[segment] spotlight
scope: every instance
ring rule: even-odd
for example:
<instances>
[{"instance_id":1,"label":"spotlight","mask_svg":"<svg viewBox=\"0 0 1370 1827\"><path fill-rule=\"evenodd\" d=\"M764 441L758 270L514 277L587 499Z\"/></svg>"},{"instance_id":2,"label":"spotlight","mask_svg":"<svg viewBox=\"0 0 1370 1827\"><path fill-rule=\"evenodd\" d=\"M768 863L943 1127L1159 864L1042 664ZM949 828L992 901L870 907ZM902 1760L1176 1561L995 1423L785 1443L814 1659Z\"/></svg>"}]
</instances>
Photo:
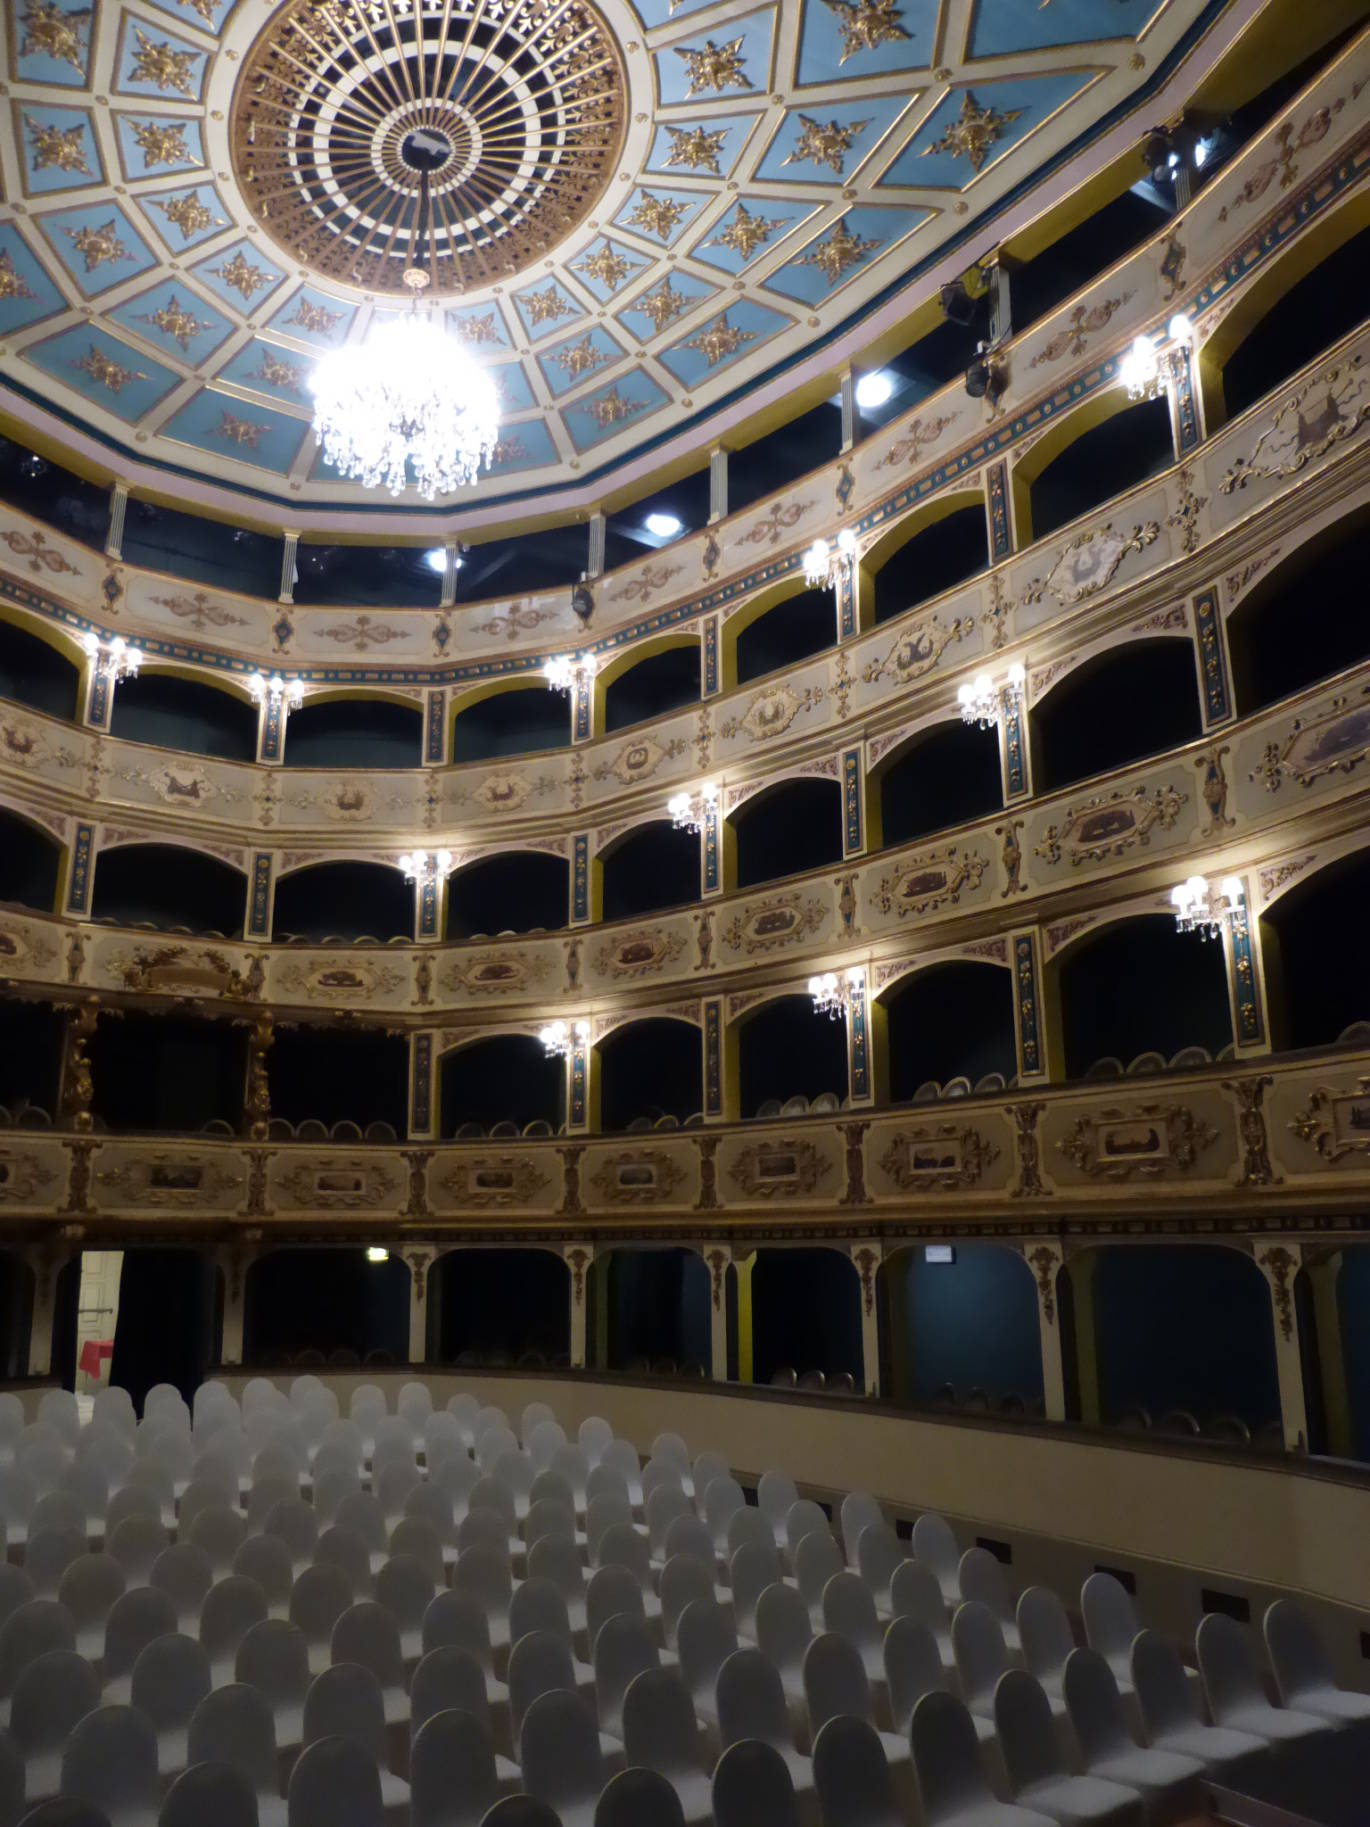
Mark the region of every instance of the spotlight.
<instances>
[{"instance_id":1,"label":"spotlight","mask_svg":"<svg viewBox=\"0 0 1370 1827\"><path fill-rule=\"evenodd\" d=\"M945 318L950 322L963 326L969 326L974 318L976 305L962 280L956 280L943 285L939 290L939 301Z\"/></svg>"},{"instance_id":2,"label":"spotlight","mask_svg":"<svg viewBox=\"0 0 1370 1827\"><path fill-rule=\"evenodd\" d=\"M973 398L988 398L992 405L997 401L1007 386L1007 374L1003 360L989 353L989 344L977 343L976 356L966 370L965 385L968 395Z\"/></svg>"},{"instance_id":3,"label":"spotlight","mask_svg":"<svg viewBox=\"0 0 1370 1827\"><path fill-rule=\"evenodd\" d=\"M648 514L644 523L646 531L654 537L662 539L672 539L682 531L683 523L679 517L669 512L656 511Z\"/></svg>"},{"instance_id":4,"label":"spotlight","mask_svg":"<svg viewBox=\"0 0 1370 1827\"><path fill-rule=\"evenodd\" d=\"M369 1246L366 1251L366 1259L369 1264L377 1265L386 1263L389 1259L389 1250L382 1246Z\"/></svg>"},{"instance_id":5,"label":"spotlight","mask_svg":"<svg viewBox=\"0 0 1370 1827\"><path fill-rule=\"evenodd\" d=\"M439 574L444 574L446 566L446 548L432 548L425 553L425 561L429 569ZM460 569L463 563L462 552L458 549L455 556L455 568Z\"/></svg>"},{"instance_id":6,"label":"spotlight","mask_svg":"<svg viewBox=\"0 0 1370 1827\"><path fill-rule=\"evenodd\" d=\"M889 401L893 393L893 382L889 374L883 371L877 371L861 375L855 389L856 405L863 411L877 410Z\"/></svg>"},{"instance_id":7,"label":"spotlight","mask_svg":"<svg viewBox=\"0 0 1370 1827\"><path fill-rule=\"evenodd\" d=\"M593 593L586 584L582 582L573 587L571 595L571 608L582 623L586 623L593 613L594 607Z\"/></svg>"},{"instance_id":8,"label":"spotlight","mask_svg":"<svg viewBox=\"0 0 1370 1827\"><path fill-rule=\"evenodd\" d=\"M1157 127L1147 134L1142 145L1142 158L1153 181L1158 183L1170 181L1180 161L1170 131Z\"/></svg>"}]
</instances>

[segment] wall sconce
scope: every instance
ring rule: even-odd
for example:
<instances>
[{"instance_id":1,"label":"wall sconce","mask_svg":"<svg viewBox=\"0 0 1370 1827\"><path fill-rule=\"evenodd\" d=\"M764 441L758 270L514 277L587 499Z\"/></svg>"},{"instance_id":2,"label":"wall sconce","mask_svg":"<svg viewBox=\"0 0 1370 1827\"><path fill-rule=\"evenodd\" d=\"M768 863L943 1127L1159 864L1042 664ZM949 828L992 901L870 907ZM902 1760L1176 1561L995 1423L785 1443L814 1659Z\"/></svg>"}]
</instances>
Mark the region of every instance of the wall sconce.
<instances>
[{"instance_id":1,"label":"wall sconce","mask_svg":"<svg viewBox=\"0 0 1370 1827\"><path fill-rule=\"evenodd\" d=\"M699 833L703 828L708 811L717 806L719 791L714 782L703 783L697 794L679 793L668 799L667 808L675 829Z\"/></svg>"},{"instance_id":2,"label":"wall sconce","mask_svg":"<svg viewBox=\"0 0 1370 1827\"><path fill-rule=\"evenodd\" d=\"M585 690L596 673L596 663L592 654L555 655L545 663L543 668L544 676L550 689L564 693Z\"/></svg>"},{"instance_id":3,"label":"wall sconce","mask_svg":"<svg viewBox=\"0 0 1370 1827\"><path fill-rule=\"evenodd\" d=\"M1020 707L1025 683L1025 669L1021 662L1015 662L1009 667L1003 683L997 685L988 673L982 673L958 688L957 699L963 721L969 725L977 725L984 730L994 727L1001 717L1006 718Z\"/></svg>"},{"instance_id":4,"label":"wall sconce","mask_svg":"<svg viewBox=\"0 0 1370 1827\"><path fill-rule=\"evenodd\" d=\"M837 535L835 548L824 538L818 537L805 552L803 561L805 579L810 588L837 587L843 564L854 564L857 552L856 536L851 530L843 528Z\"/></svg>"},{"instance_id":5,"label":"wall sconce","mask_svg":"<svg viewBox=\"0 0 1370 1827\"><path fill-rule=\"evenodd\" d=\"M1244 902L1243 883L1235 876L1225 877L1215 886L1198 874L1175 887L1170 895L1176 916L1177 928L1181 934L1198 930L1203 940L1219 937L1225 923L1232 923L1241 912Z\"/></svg>"},{"instance_id":6,"label":"wall sconce","mask_svg":"<svg viewBox=\"0 0 1370 1827\"><path fill-rule=\"evenodd\" d=\"M1155 399L1165 386L1178 383L1194 339L1193 323L1185 313L1176 313L1162 336L1138 335L1120 363L1119 377L1131 401Z\"/></svg>"},{"instance_id":7,"label":"wall sconce","mask_svg":"<svg viewBox=\"0 0 1370 1827\"><path fill-rule=\"evenodd\" d=\"M588 1021L581 1019L572 1024L559 1019L542 1027L539 1036L547 1056L564 1058L569 1054L573 1036L577 1043L583 1044L589 1040L590 1028Z\"/></svg>"},{"instance_id":8,"label":"wall sconce","mask_svg":"<svg viewBox=\"0 0 1370 1827\"><path fill-rule=\"evenodd\" d=\"M127 677L136 677L144 656L139 648L129 645L122 636L116 636L107 642L103 641L91 630L81 635L81 644L91 662L97 677L105 679L111 689Z\"/></svg>"},{"instance_id":9,"label":"wall sconce","mask_svg":"<svg viewBox=\"0 0 1370 1827\"><path fill-rule=\"evenodd\" d=\"M389 1250L383 1246L367 1246L366 1253L366 1261L372 1265L381 1265L389 1262Z\"/></svg>"},{"instance_id":10,"label":"wall sconce","mask_svg":"<svg viewBox=\"0 0 1370 1827\"><path fill-rule=\"evenodd\" d=\"M247 687L254 702L259 706L269 703L280 710L282 717L300 708L304 697L303 682L298 678L291 678L288 682L277 673L268 678L260 672L254 672L248 678Z\"/></svg>"},{"instance_id":11,"label":"wall sconce","mask_svg":"<svg viewBox=\"0 0 1370 1827\"><path fill-rule=\"evenodd\" d=\"M809 978L808 988L816 1013L828 1015L832 1019L843 1019L850 1004L864 989L864 971L859 967L851 967L841 977L830 971Z\"/></svg>"},{"instance_id":12,"label":"wall sconce","mask_svg":"<svg viewBox=\"0 0 1370 1827\"><path fill-rule=\"evenodd\" d=\"M404 853L398 858L398 865L407 880L421 885L436 884L445 880L452 870L454 862L452 854L449 850L443 849L432 855L423 850Z\"/></svg>"}]
</instances>

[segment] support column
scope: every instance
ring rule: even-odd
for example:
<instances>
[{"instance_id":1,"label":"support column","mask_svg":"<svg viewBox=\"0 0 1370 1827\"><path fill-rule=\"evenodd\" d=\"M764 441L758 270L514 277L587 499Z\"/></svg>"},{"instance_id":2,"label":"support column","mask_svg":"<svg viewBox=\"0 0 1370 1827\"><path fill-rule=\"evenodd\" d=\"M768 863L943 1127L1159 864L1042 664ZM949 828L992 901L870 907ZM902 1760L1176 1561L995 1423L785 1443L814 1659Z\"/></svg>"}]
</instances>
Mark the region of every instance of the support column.
<instances>
[{"instance_id":1,"label":"support column","mask_svg":"<svg viewBox=\"0 0 1370 1827\"><path fill-rule=\"evenodd\" d=\"M56 1290L59 1273L69 1259L69 1252L36 1249L25 1252L25 1258L34 1273L33 1294L30 1318L27 1376L44 1378L51 1375L56 1311Z\"/></svg>"},{"instance_id":2,"label":"support column","mask_svg":"<svg viewBox=\"0 0 1370 1827\"><path fill-rule=\"evenodd\" d=\"M1049 1022L1044 1004L1045 983L1038 930L1034 927L1014 931L1010 936L1011 961L1014 977L1015 1032L1017 1055L1017 1072L1020 1084L1043 1082L1049 1077L1052 1063L1050 1035L1054 1024ZM1006 851L1019 843L1014 830L1005 841Z\"/></svg>"},{"instance_id":3,"label":"support column","mask_svg":"<svg viewBox=\"0 0 1370 1827\"><path fill-rule=\"evenodd\" d=\"M1271 1297L1271 1315L1279 1388L1284 1445L1287 1451L1306 1453L1308 1448L1308 1421L1294 1297L1294 1282L1302 1262L1302 1246L1296 1242L1271 1241L1261 1238L1251 1240L1255 1261L1265 1277Z\"/></svg>"},{"instance_id":4,"label":"support column","mask_svg":"<svg viewBox=\"0 0 1370 1827\"><path fill-rule=\"evenodd\" d=\"M858 984L851 985L845 1018L848 1052L849 1076L849 1101L853 1106L872 1103L874 1094L869 1038L870 1034L869 979L863 968Z\"/></svg>"},{"instance_id":5,"label":"support column","mask_svg":"<svg viewBox=\"0 0 1370 1827\"><path fill-rule=\"evenodd\" d=\"M717 447L710 452L709 463L709 486L710 490L709 521L711 525L725 518L728 512L728 451L721 447Z\"/></svg>"},{"instance_id":6,"label":"support column","mask_svg":"<svg viewBox=\"0 0 1370 1827\"><path fill-rule=\"evenodd\" d=\"M603 574L605 562L607 521L604 514L597 511L591 515L588 525L588 550L585 576L587 581L593 581Z\"/></svg>"},{"instance_id":7,"label":"support column","mask_svg":"<svg viewBox=\"0 0 1370 1827\"><path fill-rule=\"evenodd\" d=\"M569 1020L570 1037L566 1059L566 1131L582 1133L597 1126L598 1086L595 1080L597 1069L596 1055L588 1032L580 1033L578 1020Z\"/></svg>"},{"instance_id":8,"label":"support column","mask_svg":"<svg viewBox=\"0 0 1370 1827\"><path fill-rule=\"evenodd\" d=\"M737 1377L740 1384L751 1384L753 1380L752 1277L757 1255L753 1252L744 1257L734 1255L733 1264L737 1279L736 1325L737 1335Z\"/></svg>"},{"instance_id":9,"label":"support column","mask_svg":"<svg viewBox=\"0 0 1370 1827\"><path fill-rule=\"evenodd\" d=\"M401 1254L410 1274L408 1344L408 1360L412 1365L427 1363L427 1313L426 1298L429 1267L436 1255L432 1244L406 1244Z\"/></svg>"},{"instance_id":10,"label":"support column","mask_svg":"<svg viewBox=\"0 0 1370 1827\"><path fill-rule=\"evenodd\" d=\"M1087 1425L1102 1425L1102 1409L1096 1305L1096 1273L1099 1260L1097 1252L1090 1251L1070 1259L1069 1270L1073 1317L1075 1369L1080 1421Z\"/></svg>"},{"instance_id":11,"label":"support column","mask_svg":"<svg viewBox=\"0 0 1370 1827\"><path fill-rule=\"evenodd\" d=\"M424 766L441 766L448 765L451 722L446 713L447 694L444 688L430 688L425 693L425 727Z\"/></svg>"},{"instance_id":12,"label":"support column","mask_svg":"<svg viewBox=\"0 0 1370 1827\"><path fill-rule=\"evenodd\" d=\"M730 1247L723 1243L708 1243L701 1250L710 1275L710 1378L718 1382L726 1382L728 1371L728 1340L726 1286L727 1267L732 1258Z\"/></svg>"},{"instance_id":13,"label":"support column","mask_svg":"<svg viewBox=\"0 0 1370 1827\"><path fill-rule=\"evenodd\" d=\"M296 571L296 563L299 540L300 536L298 532L286 531L283 536L283 547L278 601L283 604L292 604L294 600L293 593Z\"/></svg>"},{"instance_id":14,"label":"support column","mask_svg":"<svg viewBox=\"0 0 1370 1827\"><path fill-rule=\"evenodd\" d=\"M224 1292L218 1360L222 1367L242 1365L244 1355L246 1274L255 1253L242 1246L233 1245L215 1250L214 1260L224 1279Z\"/></svg>"},{"instance_id":15,"label":"support column","mask_svg":"<svg viewBox=\"0 0 1370 1827\"><path fill-rule=\"evenodd\" d=\"M883 1257L883 1247L879 1239L867 1239L849 1246L849 1253L860 1279L862 1360L862 1386L866 1397L878 1397L881 1393L878 1310L877 1305L877 1272Z\"/></svg>"},{"instance_id":16,"label":"support column","mask_svg":"<svg viewBox=\"0 0 1370 1827\"><path fill-rule=\"evenodd\" d=\"M1064 1367L1059 1318L1057 1281L1063 1265L1063 1251L1059 1244L1042 1240L1028 1240L1022 1247L1024 1257L1034 1277L1037 1293L1045 1417L1051 1421L1064 1421L1066 1417Z\"/></svg>"},{"instance_id":17,"label":"support column","mask_svg":"<svg viewBox=\"0 0 1370 1827\"><path fill-rule=\"evenodd\" d=\"M1310 1291L1321 1387L1326 1453L1349 1458L1355 1455L1355 1431L1347 1381L1337 1283L1343 1260L1342 1251L1336 1250L1310 1260L1306 1250L1304 1268Z\"/></svg>"},{"instance_id":18,"label":"support column","mask_svg":"<svg viewBox=\"0 0 1370 1827\"><path fill-rule=\"evenodd\" d=\"M1222 940L1228 975L1229 1003L1236 1054L1241 1058L1265 1055L1270 1051L1268 1013L1262 964L1259 923L1251 917L1250 878L1242 877L1243 898L1240 905L1223 923Z\"/></svg>"},{"instance_id":19,"label":"support column","mask_svg":"<svg viewBox=\"0 0 1370 1827\"><path fill-rule=\"evenodd\" d=\"M1193 596L1191 607L1204 730L1216 729L1234 720L1236 708L1231 687L1231 661L1226 619L1221 615L1217 584L1207 586ZM1210 835L1232 823L1227 813L1228 784L1224 764L1228 751L1220 747L1204 758L1203 797L1209 814Z\"/></svg>"},{"instance_id":20,"label":"support column","mask_svg":"<svg viewBox=\"0 0 1370 1827\"><path fill-rule=\"evenodd\" d=\"M111 489L109 507L109 522L104 553L110 558L117 561L122 558L122 544L129 493L127 484L117 480Z\"/></svg>"},{"instance_id":21,"label":"support column","mask_svg":"<svg viewBox=\"0 0 1370 1827\"><path fill-rule=\"evenodd\" d=\"M841 454L848 454L855 446L857 420L855 394L855 375L848 368L840 376Z\"/></svg>"},{"instance_id":22,"label":"support column","mask_svg":"<svg viewBox=\"0 0 1370 1827\"><path fill-rule=\"evenodd\" d=\"M439 607L444 609L452 607L456 601L457 574L460 564L460 551L458 542L455 537L450 537L444 541L444 562L442 586Z\"/></svg>"},{"instance_id":23,"label":"support column","mask_svg":"<svg viewBox=\"0 0 1370 1827\"><path fill-rule=\"evenodd\" d=\"M595 1250L592 1244L580 1241L562 1245L562 1253L569 1270L570 1325L569 1332L569 1356L571 1369L586 1368L587 1324L587 1278L594 1262ZM601 1322L607 1302L601 1299L599 1303Z\"/></svg>"},{"instance_id":24,"label":"support column","mask_svg":"<svg viewBox=\"0 0 1370 1827\"><path fill-rule=\"evenodd\" d=\"M434 1071L434 1033L429 1029L409 1034L409 1106L408 1138L412 1140L430 1140L435 1138L437 1129L436 1110L436 1075Z\"/></svg>"}]
</instances>

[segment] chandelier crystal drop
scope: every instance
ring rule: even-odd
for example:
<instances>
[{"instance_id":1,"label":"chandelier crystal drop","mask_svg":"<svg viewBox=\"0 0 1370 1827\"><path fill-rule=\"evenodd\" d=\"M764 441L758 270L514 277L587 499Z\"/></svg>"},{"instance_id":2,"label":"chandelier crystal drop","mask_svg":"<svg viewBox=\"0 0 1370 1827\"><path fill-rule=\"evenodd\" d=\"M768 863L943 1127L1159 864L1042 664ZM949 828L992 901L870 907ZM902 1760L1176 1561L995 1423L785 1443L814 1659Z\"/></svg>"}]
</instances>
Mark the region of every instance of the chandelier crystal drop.
<instances>
[{"instance_id":1,"label":"chandelier crystal drop","mask_svg":"<svg viewBox=\"0 0 1370 1827\"><path fill-rule=\"evenodd\" d=\"M856 535L849 529L844 528L838 533L835 548L823 537L816 538L805 552L803 561L805 580L810 588L836 587L842 564L854 562L857 550Z\"/></svg>"},{"instance_id":2,"label":"chandelier crystal drop","mask_svg":"<svg viewBox=\"0 0 1370 1827\"><path fill-rule=\"evenodd\" d=\"M317 429L326 460L346 476L372 488L384 485L392 495L401 495L409 481L427 501L474 483L482 466L490 462L498 434L499 420L496 393L489 374L440 324L416 309L412 314L374 325L363 343L336 348L319 359L311 379Z\"/></svg>"},{"instance_id":3,"label":"chandelier crystal drop","mask_svg":"<svg viewBox=\"0 0 1370 1827\"><path fill-rule=\"evenodd\" d=\"M825 1014L834 1020L843 1018L852 1000L860 994L864 987L864 971L859 967L851 967L841 977L832 970L809 978L808 988L816 1014Z\"/></svg>"},{"instance_id":4,"label":"chandelier crystal drop","mask_svg":"<svg viewBox=\"0 0 1370 1827\"><path fill-rule=\"evenodd\" d=\"M1179 380L1185 360L1194 340L1193 324L1185 313L1176 313L1170 320L1165 333L1155 336L1140 334L1120 361L1119 376L1131 401L1142 401L1157 398L1164 387Z\"/></svg>"},{"instance_id":5,"label":"chandelier crystal drop","mask_svg":"<svg viewBox=\"0 0 1370 1827\"><path fill-rule=\"evenodd\" d=\"M260 706L268 702L287 711L298 710L303 702L303 682L298 678L291 678L288 682L278 673L268 678L260 672L253 672L247 681L248 689L253 701Z\"/></svg>"},{"instance_id":6,"label":"chandelier crystal drop","mask_svg":"<svg viewBox=\"0 0 1370 1827\"><path fill-rule=\"evenodd\" d=\"M543 673L550 689L563 693L584 688L593 679L596 669L596 662L592 654L564 655L551 656L544 664Z\"/></svg>"},{"instance_id":7,"label":"chandelier crystal drop","mask_svg":"<svg viewBox=\"0 0 1370 1827\"><path fill-rule=\"evenodd\" d=\"M445 880L452 870L454 863L453 855L449 850L443 849L431 855L424 850L402 853L398 860L398 865L407 880L422 884Z\"/></svg>"},{"instance_id":8,"label":"chandelier crystal drop","mask_svg":"<svg viewBox=\"0 0 1370 1827\"><path fill-rule=\"evenodd\" d=\"M1002 683L998 683L987 673L977 674L974 679L961 685L958 690L957 699L962 719L966 724L986 729L994 727L1002 714L1010 713L1020 702L1025 683L1025 669L1021 662L1014 662L1009 667Z\"/></svg>"},{"instance_id":9,"label":"chandelier crystal drop","mask_svg":"<svg viewBox=\"0 0 1370 1827\"><path fill-rule=\"evenodd\" d=\"M718 788L713 782L703 784L695 795L683 792L672 796L668 801L667 809L675 829L699 833L702 829L709 809L716 807L718 800Z\"/></svg>"},{"instance_id":10,"label":"chandelier crystal drop","mask_svg":"<svg viewBox=\"0 0 1370 1827\"><path fill-rule=\"evenodd\" d=\"M112 687L125 678L136 677L144 656L140 649L127 643L122 636L115 636L106 643L91 630L81 635L81 644L91 661L97 676L106 679Z\"/></svg>"},{"instance_id":11,"label":"chandelier crystal drop","mask_svg":"<svg viewBox=\"0 0 1370 1827\"><path fill-rule=\"evenodd\" d=\"M571 1024L559 1019L542 1027L539 1036L548 1057L566 1057L569 1053L573 1035L576 1042L583 1045L589 1038L589 1023L583 1019Z\"/></svg>"},{"instance_id":12,"label":"chandelier crystal drop","mask_svg":"<svg viewBox=\"0 0 1370 1827\"><path fill-rule=\"evenodd\" d=\"M1241 911L1244 900L1244 890L1240 877L1226 876L1215 886L1199 875L1194 875L1172 889L1171 902L1175 910L1177 928L1182 933L1198 931L1203 939L1220 937L1224 923L1231 923Z\"/></svg>"}]
</instances>

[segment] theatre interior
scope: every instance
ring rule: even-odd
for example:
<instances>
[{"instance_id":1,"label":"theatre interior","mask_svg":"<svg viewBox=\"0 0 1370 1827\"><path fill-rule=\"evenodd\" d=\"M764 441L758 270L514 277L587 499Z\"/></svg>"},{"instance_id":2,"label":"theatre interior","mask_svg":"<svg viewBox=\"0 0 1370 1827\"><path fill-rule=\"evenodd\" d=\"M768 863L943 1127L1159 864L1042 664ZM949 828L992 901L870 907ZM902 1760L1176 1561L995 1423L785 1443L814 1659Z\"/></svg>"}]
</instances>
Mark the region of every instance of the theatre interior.
<instances>
[{"instance_id":1,"label":"theatre interior","mask_svg":"<svg viewBox=\"0 0 1370 1827\"><path fill-rule=\"evenodd\" d=\"M6 0L0 75L0 1827L1366 1827L1370 1820L1370 799L1370 0Z\"/></svg>"}]
</instances>

